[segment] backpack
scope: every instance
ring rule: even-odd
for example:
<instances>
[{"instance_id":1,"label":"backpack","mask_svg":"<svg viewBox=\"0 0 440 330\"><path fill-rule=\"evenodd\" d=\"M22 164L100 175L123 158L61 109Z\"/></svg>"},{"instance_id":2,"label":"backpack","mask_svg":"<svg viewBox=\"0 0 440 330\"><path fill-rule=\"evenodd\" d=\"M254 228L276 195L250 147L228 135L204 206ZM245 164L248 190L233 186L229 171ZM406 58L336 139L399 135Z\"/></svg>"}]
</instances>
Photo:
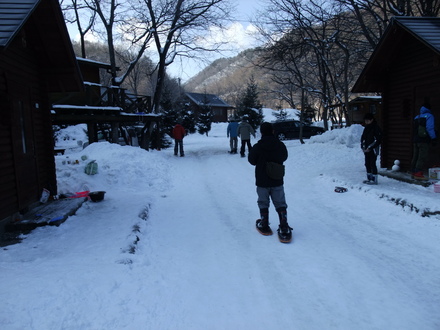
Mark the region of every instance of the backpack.
<instances>
[{"instance_id":1,"label":"backpack","mask_svg":"<svg viewBox=\"0 0 440 330\"><path fill-rule=\"evenodd\" d=\"M266 165L266 172L270 179L277 180L282 180L284 176L285 172L285 167L284 165L273 162L267 162Z\"/></svg>"},{"instance_id":2,"label":"backpack","mask_svg":"<svg viewBox=\"0 0 440 330\"><path fill-rule=\"evenodd\" d=\"M426 117L420 117L416 120L417 128L417 133L420 138L424 138L428 137L428 133L426 129Z\"/></svg>"}]
</instances>

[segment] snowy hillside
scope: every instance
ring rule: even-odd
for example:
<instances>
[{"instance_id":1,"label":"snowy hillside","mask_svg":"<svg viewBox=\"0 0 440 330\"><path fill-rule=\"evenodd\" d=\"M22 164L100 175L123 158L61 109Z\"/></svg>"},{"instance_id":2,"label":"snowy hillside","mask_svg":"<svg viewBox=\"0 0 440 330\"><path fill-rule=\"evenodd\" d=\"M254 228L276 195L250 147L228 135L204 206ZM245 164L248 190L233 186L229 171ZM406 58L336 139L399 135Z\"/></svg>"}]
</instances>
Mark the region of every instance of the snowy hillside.
<instances>
[{"instance_id":1,"label":"snowy hillside","mask_svg":"<svg viewBox=\"0 0 440 330\"><path fill-rule=\"evenodd\" d=\"M226 134L226 124L215 124L209 136L195 134L184 138L185 157L174 157L172 149L149 152L133 147L97 142L80 151L77 141L86 138L77 126L58 143L72 147L64 156L56 156L57 173L60 193L86 190L106 190L105 200L97 203L87 202L60 227L42 227L25 236L23 242L0 250L1 296L0 322L2 329L118 329L187 330L210 329L381 330L440 330L440 262L440 216L421 217L423 210L439 211L439 196L429 187L416 186L381 177L377 186L363 186L365 172L359 142L362 127L358 126L332 131L306 141L302 146L298 140L285 141L290 156L286 163L285 189L288 205L288 218L294 234L293 243L281 244L275 236L264 237L255 230L255 220L259 217L254 181L254 169L245 158L227 153L229 144ZM84 174L84 166L91 160L96 160L100 171L94 176ZM277 229L277 217L272 206L269 213L272 229ZM347 186L348 192L339 194L334 192L334 186Z\"/></svg>"}]
</instances>

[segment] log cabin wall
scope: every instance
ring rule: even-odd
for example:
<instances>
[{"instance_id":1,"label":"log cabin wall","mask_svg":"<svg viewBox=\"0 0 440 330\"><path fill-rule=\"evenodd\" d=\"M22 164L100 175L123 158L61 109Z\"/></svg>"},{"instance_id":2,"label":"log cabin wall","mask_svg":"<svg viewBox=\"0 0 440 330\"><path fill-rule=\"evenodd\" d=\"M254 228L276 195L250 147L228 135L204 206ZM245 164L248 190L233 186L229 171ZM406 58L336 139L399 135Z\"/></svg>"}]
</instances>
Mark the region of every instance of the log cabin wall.
<instances>
[{"instance_id":1,"label":"log cabin wall","mask_svg":"<svg viewBox=\"0 0 440 330\"><path fill-rule=\"evenodd\" d=\"M403 44L398 57L388 68L388 75L384 97L384 107L383 118L381 122L385 135L382 154L381 167L391 168L396 159L400 160L402 169L409 170L411 166L412 152L413 119L419 112L420 108L424 102L430 102L432 112L436 119L436 129L439 130L440 116L440 67L437 55L415 38L408 36ZM431 155L428 166L430 167L440 163L439 148L431 148Z\"/></svg>"},{"instance_id":2,"label":"log cabin wall","mask_svg":"<svg viewBox=\"0 0 440 330\"><path fill-rule=\"evenodd\" d=\"M52 193L56 193L56 187L55 168L53 152L53 142L47 94L44 89L45 84L40 81L41 74L35 55L35 49L32 41L29 41L27 31L33 27L28 24L12 42L6 50L0 54L0 89L2 107L0 145L0 149L2 162L0 176L0 219L25 209L38 200L43 188L49 189Z\"/></svg>"}]
</instances>

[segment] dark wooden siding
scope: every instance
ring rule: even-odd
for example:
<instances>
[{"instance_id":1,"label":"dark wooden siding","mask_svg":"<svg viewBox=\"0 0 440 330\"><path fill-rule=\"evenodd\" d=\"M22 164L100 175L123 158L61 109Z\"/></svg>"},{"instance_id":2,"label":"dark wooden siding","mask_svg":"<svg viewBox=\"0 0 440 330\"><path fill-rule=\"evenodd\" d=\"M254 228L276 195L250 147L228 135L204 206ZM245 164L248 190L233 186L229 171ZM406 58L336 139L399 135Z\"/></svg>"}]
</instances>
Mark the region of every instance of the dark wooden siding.
<instances>
[{"instance_id":1,"label":"dark wooden siding","mask_svg":"<svg viewBox=\"0 0 440 330\"><path fill-rule=\"evenodd\" d=\"M414 38L408 37L403 45L398 58L388 67L388 74L387 89L384 94L384 116L382 122L385 137L383 147L381 167L391 168L395 159L399 159L401 163L401 168L405 170L410 169L412 154L412 120L418 113L424 101L430 101L433 113L436 117L437 127L440 120L440 67L434 53ZM438 150L433 149L429 165L439 162Z\"/></svg>"},{"instance_id":2,"label":"dark wooden siding","mask_svg":"<svg viewBox=\"0 0 440 330\"><path fill-rule=\"evenodd\" d=\"M0 219L10 215L18 209L17 189L16 188L14 163L12 150L11 127L11 118L5 73L0 68L0 206L1 204L0 213Z\"/></svg>"},{"instance_id":3,"label":"dark wooden siding","mask_svg":"<svg viewBox=\"0 0 440 330\"><path fill-rule=\"evenodd\" d=\"M56 184L50 116L50 110L44 83L39 79L44 75L40 71L40 66L34 55L36 51L29 43L24 43L21 38L16 38L5 51L0 54L0 72L2 72L0 83L2 98L2 120L0 136L1 167L0 182L2 183L0 189L1 195L0 220L26 208L38 201L43 188L49 189L56 194ZM26 133L25 143L22 138L22 130L23 126ZM24 115L24 125L20 117ZM24 153L23 144L27 148ZM22 35L26 35L26 29Z\"/></svg>"}]
</instances>

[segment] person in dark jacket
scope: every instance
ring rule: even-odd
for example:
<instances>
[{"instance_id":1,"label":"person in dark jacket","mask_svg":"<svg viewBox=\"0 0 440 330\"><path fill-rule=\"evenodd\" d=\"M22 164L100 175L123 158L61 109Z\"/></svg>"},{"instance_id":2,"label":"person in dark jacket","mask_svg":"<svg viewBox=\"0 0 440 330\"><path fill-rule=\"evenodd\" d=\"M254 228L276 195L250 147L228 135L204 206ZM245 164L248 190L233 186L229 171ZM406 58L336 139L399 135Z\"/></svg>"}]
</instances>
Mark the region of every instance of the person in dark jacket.
<instances>
[{"instance_id":1,"label":"person in dark jacket","mask_svg":"<svg viewBox=\"0 0 440 330\"><path fill-rule=\"evenodd\" d=\"M367 113L364 117L365 126L361 138L361 147L364 153L365 157L365 166L367 174L367 180L364 181L364 183L371 184L378 184L378 172L376 163L377 157L379 154L379 147L381 143L382 139L382 135L381 130L379 126L375 120L373 114Z\"/></svg>"},{"instance_id":2,"label":"person in dark jacket","mask_svg":"<svg viewBox=\"0 0 440 330\"><path fill-rule=\"evenodd\" d=\"M435 144L437 139L434 122L434 117L431 112L430 105L426 104L420 108L420 114L414 118L414 123L413 150L413 156L411 165L412 177L419 180L430 180L424 176L425 165L429 156L429 152L430 146ZM427 136L422 136L418 133L419 125L423 126L425 129L425 134L423 134Z\"/></svg>"},{"instance_id":3,"label":"person in dark jacket","mask_svg":"<svg viewBox=\"0 0 440 330\"><path fill-rule=\"evenodd\" d=\"M288 224L287 219L287 207L284 190L284 182L282 177L276 179L269 177L266 168L268 162L274 162L281 165L287 160L288 156L287 149L283 142L276 138L273 133L273 127L271 123L266 122L261 125L260 129L262 137L252 148L249 153L248 158L249 163L255 166L255 174L258 198L257 203L259 208L261 219L257 220L256 224L259 230L263 233L272 232L269 226L269 208L271 199L278 214L280 223L278 232L286 238L291 237L291 229Z\"/></svg>"},{"instance_id":4,"label":"person in dark jacket","mask_svg":"<svg viewBox=\"0 0 440 330\"><path fill-rule=\"evenodd\" d=\"M238 135L238 121L234 119L231 119L227 127L227 137L231 138L230 139L230 152L231 154L235 154L237 153Z\"/></svg>"},{"instance_id":5,"label":"person in dark jacket","mask_svg":"<svg viewBox=\"0 0 440 330\"><path fill-rule=\"evenodd\" d=\"M247 144L248 150L249 151L250 151L252 147L251 140L251 134L255 139L255 132L252 126L249 124L247 116L243 116L243 118L239 125L238 124L237 134L241 139L241 147L240 151L241 157L245 157L245 150Z\"/></svg>"},{"instance_id":6,"label":"person in dark jacket","mask_svg":"<svg viewBox=\"0 0 440 330\"><path fill-rule=\"evenodd\" d=\"M184 157L183 141L184 135L185 137L186 132L184 128L181 124L178 123L174 126L173 131L173 136L175 141L174 154L176 156L178 155L178 151L180 151L180 157Z\"/></svg>"}]
</instances>

